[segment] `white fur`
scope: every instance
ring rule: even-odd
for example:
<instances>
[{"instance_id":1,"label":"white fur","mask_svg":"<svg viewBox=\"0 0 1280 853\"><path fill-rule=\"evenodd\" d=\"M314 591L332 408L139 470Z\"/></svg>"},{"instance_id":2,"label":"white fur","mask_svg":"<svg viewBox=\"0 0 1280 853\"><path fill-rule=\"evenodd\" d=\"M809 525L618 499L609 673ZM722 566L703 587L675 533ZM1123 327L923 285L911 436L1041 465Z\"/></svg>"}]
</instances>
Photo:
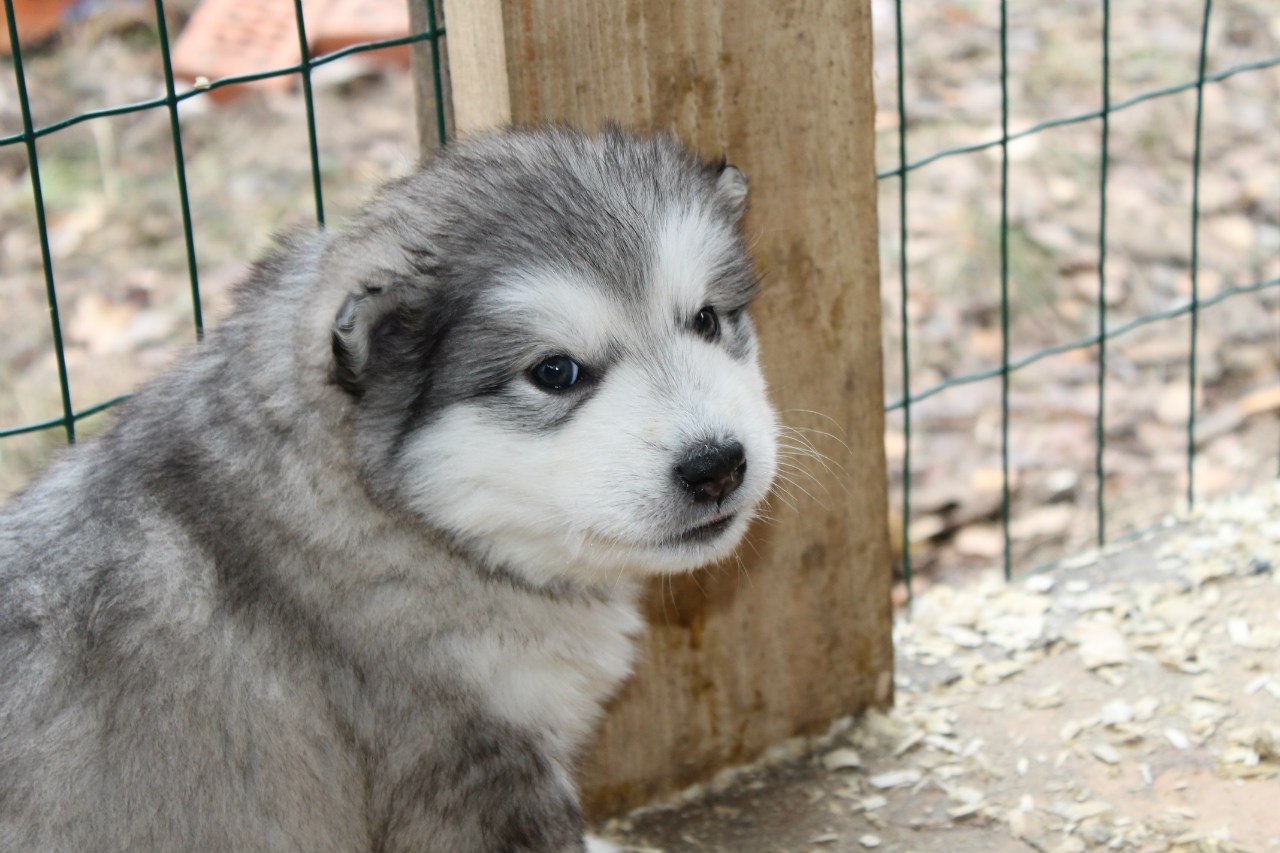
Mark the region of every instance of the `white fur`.
<instances>
[{"instance_id":1,"label":"white fur","mask_svg":"<svg viewBox=\"0 0 1280 853\"><path fill-rule=\"evenodd\" d=\"M769 489L776 469L776 420L756 361L734 359L721 343L702 340L686 324L708 300L717 267L734 248L731 234L708 214L681 207L669 213L657 231L647 301L638 308L572 272L544 270L505 284L489 310L517 314L539 331L541 353L566 352L588 365L608 352L619 353L590 397L567 423L547 433L497 419L479 403L454 405L431 425L410 438L405 453L412 475L409 486L416 508L435 523L469 541L491 562L513 567L537 584L565 578L598 583L638 574L687 570L729 555ZM737 517L723 536L703 544L671 544L682 530L672 527L677 502L688 499L673 488L673 466L691 444L733 437L745 446L748 474L731 503ZM536 406L546 393L529 382L513 389Z\"/></svg>"},{"instance_id":2,"label":"white fur","mask_svg":"<svg viewBox=\"0 0 1280 853\"><path fill-rule=\"evenodd\" d=\"M616 309L601 291L570 270L547 269L527 272L522 276L508 280L492 292L488 308L498 319L507 318L519 326L536 325L544 351L536 354L567 352L588 363L597 362L607 354L612 335L616 333Z\"/></svg>"},{"instance_id":3,"label":"white fur","mask_svg":"<svg viewBox=\"0 0 1280 853\"><path fill-rule=\"evenodd\" d=\"M560 750L569 751L581 744L597 721L601 705L616 686L629 674L634 652L633 638L643 626L628 589L619 589L620 594L608 602L584 601L557 607L558 622L548 625L546 619L531 618L527 625L494 626L479 635L454 637L446 645L460 672L489 700L490 710L512 723L542 731Z\"/></svg>"},{"instance_id":4,"label":"white fur","mask_svg":"<svg viewBox=\"0 0 1280 853\"><path fill-rule=\"evenodd\" d=\"M669 310L672 305L690 316L704 305L708 294L708 287L718 267L733 251L732 237L725 224L700 208L680 206L669 210L660 223L654 249L652 283L655 297L651 304L657 310Z\"/></svg>"}]
</instances>

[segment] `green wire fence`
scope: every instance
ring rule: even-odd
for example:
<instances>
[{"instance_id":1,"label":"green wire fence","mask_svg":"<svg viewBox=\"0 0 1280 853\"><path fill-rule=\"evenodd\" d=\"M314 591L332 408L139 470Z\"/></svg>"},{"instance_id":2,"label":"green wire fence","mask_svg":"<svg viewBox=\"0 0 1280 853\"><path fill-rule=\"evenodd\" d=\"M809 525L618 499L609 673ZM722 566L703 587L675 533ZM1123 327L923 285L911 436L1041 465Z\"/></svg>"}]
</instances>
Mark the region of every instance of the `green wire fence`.
<instances>
[{"instance_id":1,"label":"green wire fence","mask_svg":"<svg viewBox=\"0 0 1280 853\"><path fill-rule=\"evenodd\" d=\"M879 180L898 182L897 206L902 395L886 404L886 412L901 412L905 434L902 487L902 570L910 596L912 569L911 534L912 408L947 389L993 379L1000 382L1001 527L1003 535L1003 567L1006 577L1012 575L1009 400L1011 375L1050 356L1094 347L1097 353L1097 405L1094 429L1093 475L1096 479L1096 542L1108 542L1107 511L1103 483L1106 472L1106 419L1108 343L1140 327L1186 315L1190 318L1188 407L1186 453L1188 503L1195 501L1197 347L1200 311L1230 298L1280 287L1280 276L1227 287L1202 300L1199 287L1200 174L1204 87L1243 74L1280 66L1280 55L1207 74L1212 0L1203 0L1198 68L1195 79L1113 102L1111 80L1111 0L1102 0L1100 109L1047 120L1019 130L1010 128L1008 20L1005 0L999 2L999 137L938 151L913 160L908 157L908 105L904 83L907 55L904 49L903 0L894 0L897 109L897 166L878 173ZM942 160L990 149L999 149L999 225L1000 363L996 367L955 376L921 390L911 385L911 339L908 318L908 187L911 174ZM1100 146L1096 333L1013 359L1010 347L1009 143L1061 127L1097 121ZM1175 307L1142 315L1115 326L1108 324L1108 175L1112 115L1142 104L1193 90L1196 94L1190 235L1190 299ZM427 29L403 37L366 42L319 56L310 55L302 0L293 0L300 55L298 63L255 73L202 81L194 88L179 90L173 75L164 0L153 0L163 66L165 96L89 111L37 126L33 121L12 0L3 0L23 131L0 137L0 146L25 146L57 368L62 415L18 426L0 426L0 438L59 428L74 443L77 423L125 399L118 397L76 409L68 376L40 171L39 140L76 124L163 107L168 112L197 339L203 334L196 240L192 223L179 114L181 103L222 87L287 75L299 76L306 109L309 159L317 224L324 224L325 212L311 75L316 68L352 54L418 42L429 42L438 139L444 145L446 134L441 67L441 42L446 30L438 25L434 2L426 0Z\"/></svg>"},{"instance_id":2,"label":"green wire fence","mask_svg":"<svg viewBox=\"0 0 1280 853\"><path fill-rule=\"evenodd\" d=\"M163 0L154 0L155 20L163 68L165 93L163 97L83 112L39 127L33 121L18 26L12 0L3 0L22 126L21 133L0 136L0 149L13 145L25 146L34 204L44 280L56 359L62 414L58 417L16 426L0 426L0 438L62 428L69 443L76 441L76 423L125 400L125 394L78 409L74 407L68 375L40 168L38 140L63 129L89 121L160 108L168 109L193 311L194 328L197 339L203 337L204 325L197 267L196 240L192 223L179 111L180 103L224 87L294 74L300 76L305 107L316 222L324 225L323 193L311 76L313 69L354 54L421 42L429 42L435 97L435 123L439 144L444 145L447 131L443 100L441 43L446 29L438 24L435 2L426 0L427 29L401 37L362 42L317 57L309 54L302 0L293 0L300 51L299 63L205 82L179 92L173 73L168 27Z\"/></svg>"},{"instance_id":3,"label":"green wire fence","mask_svg":"<svg viewBox=\"0 0 1280 853\"><path fill-rule=\"evenodd\" d=\"M1280 287L1280 276L1223 288L1208 299L1201 299L1199 287L1200 179L1205 87L1239 75L1280 66L1280 55L1242 64L1212 74L1206 73L1213 0L1204 0L1199 31L1198 73L1193 81L1146 92L1113 104L1111 84L1111 2L1101 0L1101 109L1045 121L1011 133L1009 123L1009 30L1006 0L999 1L1000 136L977 143L951 148L913 160L907 158L908 110L905 88L906 52L904 48L903 0L894 0L897 113L897 167L880 171L878 179L898 182L898 243L902 395L886 404L886 412L902 412L905 439L902 484L901 568L909 602L912 594L912 417L912 407L948 389L988 380L1000 380L1001 487L1000 522L1003 539L1002 567L1006 580L1012 576L1009 389L1010 375L1050 356L1091 347L1097 348L1097 403L1094 433L1094 476L1096 480L1096 541L1100 547L1108 542L1107 513L1103 483L1107 468L1105 421L1108 342L1149 324L1182 316L1190 317L1188 408L1186 447L1186 503L1193 506L1196 496L1195 478L1199 316L1203 309L1234 297ZM907 214L909 175L942 159L999 148L999 219L1000 366L956 376L918 391L911 388ZM1009 143L1055 128L1092 121L1099 122L1100 146L1096 334L1034 352L1015 361L1010 358L1009 285ZM1189 224L1191 293L1188 301L1169 309L1150 313L1113 327L1107 323L1108 172L1112 115L1149 101L1191 90L1196 93L1192 163L1191 220Z\"/></svg>"}]
</instances>

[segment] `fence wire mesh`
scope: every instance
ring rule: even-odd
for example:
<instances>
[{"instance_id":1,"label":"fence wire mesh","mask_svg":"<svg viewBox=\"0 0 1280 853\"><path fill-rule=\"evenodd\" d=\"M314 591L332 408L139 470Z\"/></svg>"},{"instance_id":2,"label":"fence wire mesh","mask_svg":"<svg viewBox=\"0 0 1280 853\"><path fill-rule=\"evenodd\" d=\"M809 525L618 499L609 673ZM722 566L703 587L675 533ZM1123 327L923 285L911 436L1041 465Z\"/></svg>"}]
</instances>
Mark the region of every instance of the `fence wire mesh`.
<instances>
[{"instance_id":1,"label":"fence wire mesh","mask_svg":"<svg viewBox=\"0 0 1280 853\"><path fill-rule=\"evenodd\" d=\"M1109 379L1114 367L1109 344L1144 327L1181 318L1188 319L1185 443L1185 501L1195 502L1201 316L1206 308L1248 295L1269 292L1280 286L1280 274L1225 284L1202 296L1200 259L1202 146L1206 89L1246 76L1280 68L1280 53L1209 71L1214 0L1206 0L1198 13L1197 71L1190 79L1113 98L1113 13L1110 0L1100 0L1098 108L1072 112L1016 127L1010 92L1011 70L1009 45L1018 33L1002 0L992 38L998 47L998 66L992 70L999 92L994 134L911 158L913 102L906 84L913 60L903 0L874 0L872 6L891 13L896 127L883 151L893 151L897 162L877 175L885 185L896 185L896 272L898 338L895 345L900 392L887 402L886 413L900 417L905 440L900 460L901 567L909 597L913 573L913 472L918 471L918 434L913 411L950 390L991 382L999 383L999 497L1000 559L1006 577L1013 573L1016 561L1011 534L1015 464L1011 393L1013 376L1053 357L1092 350L1096 355L1092 450L1094 540L1101 545L1113 538L1107 492ZM426 2L427 28L403 37L365 42L316 56L311 55L302 0L292 0L300 57L296 63L241 75L222 77L182 89L175 80L164 0L152 0L164 81L164 95L85 111L40 124L34 121L13 0L4 0L21 131L0 136L0 149L24 149L56 366L60 416L0 427L0 439L61 428L67 441L75 441L78 423L125 398L117 396L77 407L67 367L40 165L40 141L77 125L153 110L168 111L195 336L202 336L204 323L197 261L199 242L191 211L181 117L181 105L229 86L291 75L298 77L303 97L315 222L325 224L324 192L312 75L317 69L353 54L421 42L429 43L438 140L443 145L446 133L440 45L445 35L432 2ZM911 301L919 286L913 287L910 227L912 177L951 160L985 153L998 159L997 265L991 286L997 292L998 365L956 372L918 387L913 378ZM1012 255L1011 146L1090 122L1097 125L1095 320L1092 333L1015 355L1015 328L1011 320ZM1113 119L1190 92L1195 95L1194 120L1187 128L1159 128L1159 132L1192 136L1190 221L1187 225L1189 296L1176 304L1117 320L1112 311L1114 282L1110 280ZM974 4L941 4L965 10Z\"/></svg>"},{"instance_id":2,"label":"fence wire mesh","mask_svg":"<svg viewBox=\"0 0 1280 853\"><path fill-rule=\"evenodd\" d=\"M40 251L40 257L57 368L61 412L60 416L18 425L0 425L0 439L61 428L69 444L76 441L77 423L127 399L127 393L76 408L66 360L63 329L40 163L39 140L82 123L164 108L168 114L192 306L195 338L203 337L204 322L197 261L197 239L193 224L179 105L229 86L296 75L300 78L308 141L309 163L316 223L325 224L320 146L318 141L312 71L344 58L378 50L423 42L430 44L430 68L435 94L435 127L439 144L444 145L447 133L443 99L441 43L446 29L438 23L435 2L425 2L427 28L401 37L365 41L316 56L311 55L302 0L293 0L293 11L300 54L299 62L243 74L197 80L195 85L180 90L174 72L165 0L153 0L155 28L163 73L164 96L85 111L41 125L34 123L18 19L12 0L3 0L22 131L0 136L0 151L9 146L24 145Z\"/></svg>"},{"instance_id":3,"label":"fence wire mesh","mask_svg":"<svg viewBox=\"0 0 1280 853\"><path fill-rule=\"evenodd\" d=\"M906 601L911 601L913 585L913 550L920 542L911 529L914 511L913 475L919 473L915 450L913 408L952 389L990 381L999 381L999 562L1007 579L1012 576L1016 563L1011 537L1011 425L1010 380L1013 375L1050 357L1094 348L1096 355L1096 396L1093 431L1094 541L1101 547L1111 538L1107 498L1108 374L1115 366L1108 361L1108 343L1144 326L1186 316L1190 321L1186 352L1185 504L1192 507L1197 497L1196 474L1200 320L1204 309L1238 297L1270 291L1280 286L1280 274L1226 285L1204 298L1200 286L1201 178L1206 88L1243 75L1280 67L1280 55L1273 55L1209 72L1210 32L1213 25L1213 0L1205 0L1199 13L1197 72L1192 80L1145 91L1118 101L1113 100L1112 51L1112 3L1100 0L1100 108L1037 122L1022 129L1011 129L1009 44L1011 36L1007 1L1000 0L994 38L998 45L998 135L910 159L908 145L912 124L912 102L906 86L912 57L903 0L892 0L893 65L896 71L896 165L878 172L881 182L897 184L896 237L898 353L900 394L886 404L886 413L899 413L904 443L900 453L900 528L895 532ZM950 375L921 389L913 386L912 319L907 309L913 297L908 219L910 176L943 160L995 150L998 158L998 274L991 286L998 289L998 366ZM1098 137L1095 333L1015 357L1011 356L1010 295L1010 145L1016 141L1033 139L1055 129L1097 121ZM1107 313L1112 300L1108 289L1109 207L1112 119L1117 113L1186 92L1195 92L1194 121L1188 128L1158 128L1158 133L1188 133L1192 136L1190 220L1184 238L1189 244L1189 297L1177 304L1114 323ZM966 14L982 3L960 4Z\"/></svg>"}]
</instances>

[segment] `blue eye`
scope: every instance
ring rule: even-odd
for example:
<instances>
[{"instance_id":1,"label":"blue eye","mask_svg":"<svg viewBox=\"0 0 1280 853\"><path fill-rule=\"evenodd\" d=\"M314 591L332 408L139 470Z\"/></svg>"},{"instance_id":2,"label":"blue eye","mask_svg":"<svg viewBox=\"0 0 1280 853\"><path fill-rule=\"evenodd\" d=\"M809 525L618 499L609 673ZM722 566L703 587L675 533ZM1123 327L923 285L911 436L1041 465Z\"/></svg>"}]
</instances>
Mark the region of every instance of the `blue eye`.
<instances>
[{"instance_id":1,"label":"blue eye","mask_svg":"<svg viewBox=\"0 0 1280 853\"><path fill-rule=\"evenodd\" d=\"M567 355L557 355L546 358L538 364L529 372L533 381L547 390L560 391L569 388L578 382L581 372L580 365Z\"/></svg>"}]
</instances>

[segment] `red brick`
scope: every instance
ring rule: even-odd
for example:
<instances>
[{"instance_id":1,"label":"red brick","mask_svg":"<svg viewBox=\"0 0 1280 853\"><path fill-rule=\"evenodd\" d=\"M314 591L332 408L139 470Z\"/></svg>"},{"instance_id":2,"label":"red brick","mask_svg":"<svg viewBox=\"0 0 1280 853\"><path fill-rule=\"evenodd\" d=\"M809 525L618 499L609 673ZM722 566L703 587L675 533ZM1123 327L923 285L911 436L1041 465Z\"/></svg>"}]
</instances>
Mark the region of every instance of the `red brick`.
<instances>
[{"instance_id":1,"label":"red brick","mask_svg":"<svg viewBox=\"0 0 1280 853\"><path fill-rule=\"evenodd\" d=\"M357 43L407 36L409 29L408 7L405 0L330 0L329 4L314 30L308 18L308 33L314 55L329 53ZM409 62L408 45L359 54L363 56L407 66Z\"/></svg>"},{"instance_id":2,"label":"red brick","mask_svg":"<svg viewBox=\"0 0 1280 853\"><path fill-rule=\"evenodd\" d=\"M189 82L201 76L213 80L224 77L255 73L296 64L301 61L293 0L205 0L196 9L174 46L173 59L175 74ZM332 0L303 0L304 14L309 29L323 17ZM286 91L296 85L296 75L284 75L242 85ZM215 97L225 97L235 93L227 88L212 92Z\"/></svg>"},{"instance_id":3,"label":"red brick","mask_svg":"<svg viewBox=\"0 0 1280 853\"><path fill-rule=\"evenodd\" d=\"M57 29L65 9L72 4L75 0L12 0L19 37L23 46L37 44L52 35ZM9 56L11 52L7 19L0 8L0 55Z\"/></svg>"}]
</instances>

